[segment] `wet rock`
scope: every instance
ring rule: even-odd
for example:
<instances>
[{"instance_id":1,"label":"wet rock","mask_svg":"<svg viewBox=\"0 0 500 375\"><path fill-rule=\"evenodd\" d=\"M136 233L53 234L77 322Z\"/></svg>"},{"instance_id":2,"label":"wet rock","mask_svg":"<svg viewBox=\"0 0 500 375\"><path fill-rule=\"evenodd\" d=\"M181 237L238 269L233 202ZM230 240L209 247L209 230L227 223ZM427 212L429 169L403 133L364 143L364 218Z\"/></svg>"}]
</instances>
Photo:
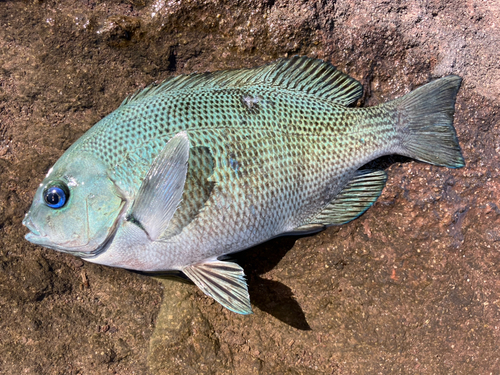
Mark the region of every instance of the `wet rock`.
<instances>
[{"instance_id":1,"label":"wet rock","mask_svg":"<svg viewBox=\"0 0 500 375\"><path fill-rule=\"evenodd\" d=\"M181 373L187 374L212 373L221 372L230 370L228 354L230 353L227 347L222 348L217 336L213 331L213 328L208 319L201 312L194 299L190 297L192 286L184 285L180 286L169 280L162 281L164 288L164 302L157 317L156 328L150 342L150 352L148 360L152 373L171 373L173 369Z\"/></svg>"},{"instance_id":2,"label":"wet rock","mask_svg":"<svg viewBox=\"0 0 500 375\"><path fill-rule=\"evenodd\" d=\"M500 10L494 4L454 0L442 3L411 1L223 1L193 1L136 0L117 3L89 1L4 2L0 10L0 327L0 373L194 373L287 373L296 374L349 373L499 373L500 263L500 178L498 169L500 150L500 70L498 63ZM237 256L248 276L255 315L242 317L223 309L192 286L149 278L124 271L77 262L73 257L33 246L25 241L21 220L42 177L67 147L135 90L174 74L252 66L296 53L324 58L362 82L365 90L359 105L374 105L398 97L440 75L457 74L465 78L457 99L455 123L467 166L459 170L444 169L398 157L385 158L372 164L386 169L390 178L380 199L365 215L349 224L310 237L277 239Z\"/></svg>"},{"instance_id":3,"label":"wet rock","mask_svg":"<svg viewBox=\"0 0 500 375\"><path fill-rule=\"evenodd\" d=\"M126 47L130 42L137 41L141 22L139 18L127 16L111 16L106 19L101 27L97 30L97 34L103 38L110 47Z\"/></svg>"}]
</instances>

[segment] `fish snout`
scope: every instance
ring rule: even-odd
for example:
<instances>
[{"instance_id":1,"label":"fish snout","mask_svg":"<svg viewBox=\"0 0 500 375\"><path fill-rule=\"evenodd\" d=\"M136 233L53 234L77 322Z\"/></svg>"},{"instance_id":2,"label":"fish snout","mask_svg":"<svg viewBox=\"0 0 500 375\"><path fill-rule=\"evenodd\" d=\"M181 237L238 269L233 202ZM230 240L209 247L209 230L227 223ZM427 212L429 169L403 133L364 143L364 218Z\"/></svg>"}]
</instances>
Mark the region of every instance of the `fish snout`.
<instances>
[{"instance_id":1,"label":"fish snout","mask_svg":"<svg viewBox=\"0 0 500 375\"><path fill-rule=\"evenodd\" d=\"M28 228L29 229L31 233L28 233L28 235L30 234L38 236L44 236L36 226L33 222L31 216L28 212L22 222L22 224Z\"/></svg>"}]
</instances>

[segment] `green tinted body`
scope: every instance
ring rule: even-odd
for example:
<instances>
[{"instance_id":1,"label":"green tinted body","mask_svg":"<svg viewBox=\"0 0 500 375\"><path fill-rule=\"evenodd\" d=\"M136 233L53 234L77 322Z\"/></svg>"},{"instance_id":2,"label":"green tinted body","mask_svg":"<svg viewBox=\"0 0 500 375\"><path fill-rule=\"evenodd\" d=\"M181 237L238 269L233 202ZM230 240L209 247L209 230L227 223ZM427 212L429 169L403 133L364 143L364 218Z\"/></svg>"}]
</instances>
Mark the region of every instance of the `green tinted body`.
<instances>
[{"instance_id":1,"label":"green tinted body","mask_svg":"<svg viewBox=\"0 0 500 375\"><path fill-rule=\"evenodd\" d=\"M309 233L353 220L367 210L379 196L387 179L386 172L358 169L379 156L396 153L434 164L455 168L463 166L464 162L453 125L454 103L461 81L460 77L448 76L430 83L394 101L373 108L349 108L362 94L362 85L325 62L304 57L295 57L255 68L174 77L157 86L151 86L127 98L118 109L102 120L66 151L45 177L23 222L31 230L25 237L33 243L80 256L91 262L143 271L180 270L206 294L234 312L247 315L252 311L243 269L236 263L218 259L222 255L238 251L283 234Z\"/></svg>"},{"instance_id":2,"label":"green tinted body","mask_svg":"<svg viewBox=\"0 0 500 375\"><path fill-rule=\"evenodd\" d=\"M154 256L176 257L171 266L243 249L300 226L333 199L360 166L389 151L396 138L391 116L382 108L355 109L335 104L310 95L302 95L278 88L272 90L252 87L246 89L201 88L193 92L167 92L123 106L103 120L80 141L74 152L93 152L113 170L117 185L133 200L153 159L171 137L182 130L187 131L191 144L190 166L182 202L170 225L170 247L179 244L181 250L166 250Z\"/></svg>"},{"instance_id":3,"label":"green tinted body","mask_svg":"<svg viewBox=\"0 0 500 375\"><path fill-rule=\"evenodd\" d=\"M256 68L175 77L157 86L151 86L127 98L120 107L95 125L62 156L43 182L25 222L32 231L29 240L61 251L74 252L92 262L145 271L178 269L246 248L285 233L302 233L350 221L364 212L377 198L385 183L385 172L364 173L357 170L364 164L382 155L397 153L440 165L455 167L464 165L452 123L455 98L461 78L452 76L436 81L392 102L369 108L348 107L362 95L361 84L320 60L297 57ZM155 227L156 218L148 218L148 203L143 199L137 211L159 237L151 238L147 227L133 216L133 206L152 166L174 136L181 133L189 143L188 167L183 173L182 200L167 221ZM74 181L76 199L61 209L60 217L72 217L56 227L53 223L54 214L48 214L44 224L45 208L39 209L43 187L52 179ZM73 228L90 228L80 236L74 231L71 241L62 237ZM95 203L94 195L106 202L105 218ZM100 172L92 176L87 166L93 159ZM156 201L154 192L148 191L152 206L159 207L162 201ZM99 234L99 241L88 239L94 232ZM102 181L92 193L92 183ZM157 186L167 186L159 178ZM85 155L85 165L80 162L81 155ZM59 233L51 239L50 231ZM80 216L86 225L77 222Z\"/></svg>"}]
</instances>

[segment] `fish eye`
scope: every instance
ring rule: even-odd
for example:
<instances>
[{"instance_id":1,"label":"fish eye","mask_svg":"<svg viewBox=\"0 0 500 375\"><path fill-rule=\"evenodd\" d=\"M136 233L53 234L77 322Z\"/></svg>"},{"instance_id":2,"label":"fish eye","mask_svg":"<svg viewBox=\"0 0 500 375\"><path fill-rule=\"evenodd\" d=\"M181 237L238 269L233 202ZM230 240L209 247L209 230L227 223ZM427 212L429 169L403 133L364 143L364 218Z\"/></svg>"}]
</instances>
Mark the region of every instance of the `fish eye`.
<instances>
[{"instance_id":1,"label":"fish eye","mask_svg":"<svg viewBox=\"0 0 500 375\"><path fill-rule=\"evenodd\" d=\"M43 197L45 202L47 206L51 208L58 209L64 206L69 198L69 190L67 185L64 182L58 181L49 184L43 193Z\"/></svg>"}]
</instances>

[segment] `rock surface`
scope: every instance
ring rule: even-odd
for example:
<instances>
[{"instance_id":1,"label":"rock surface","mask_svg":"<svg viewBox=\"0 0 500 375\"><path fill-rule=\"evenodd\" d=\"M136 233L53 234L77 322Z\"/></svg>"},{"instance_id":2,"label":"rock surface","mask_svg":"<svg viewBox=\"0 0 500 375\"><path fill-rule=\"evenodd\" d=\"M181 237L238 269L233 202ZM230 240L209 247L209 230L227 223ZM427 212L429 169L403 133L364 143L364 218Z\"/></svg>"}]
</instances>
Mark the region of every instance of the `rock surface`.
<instances>
[{"instance_id":1,"label":"rock surface","mask_svg":"<svg viewBox=\"0 0 500 375\"><path fill-rule=\"evenodd\" d=\"M500 374L500 163L500 69L497 58L500 47L500 8L496 1L453 0L428 2L412 1L212 1L127 0L123 1L35 1L0 3L0 342L0 374L225 374L325 374ZM457 100L455 123L467 166L456 171L394 157L377 161L390 174L387 186L377 203L360 219L310 237L277 239L236 256L247 272L255 314L245 317L228 312L190 285L157 280L125 271L88 264L74 257L34 246L23 239L22 219L44 174L66 148L103 116L115 109L128 93L174 74L253 66L296 53L326 59L361 82L366 90L360 105L374 105L405 94L417 86L444 75L457 74L465 78Z\"/></svg>"}]
</instances>

